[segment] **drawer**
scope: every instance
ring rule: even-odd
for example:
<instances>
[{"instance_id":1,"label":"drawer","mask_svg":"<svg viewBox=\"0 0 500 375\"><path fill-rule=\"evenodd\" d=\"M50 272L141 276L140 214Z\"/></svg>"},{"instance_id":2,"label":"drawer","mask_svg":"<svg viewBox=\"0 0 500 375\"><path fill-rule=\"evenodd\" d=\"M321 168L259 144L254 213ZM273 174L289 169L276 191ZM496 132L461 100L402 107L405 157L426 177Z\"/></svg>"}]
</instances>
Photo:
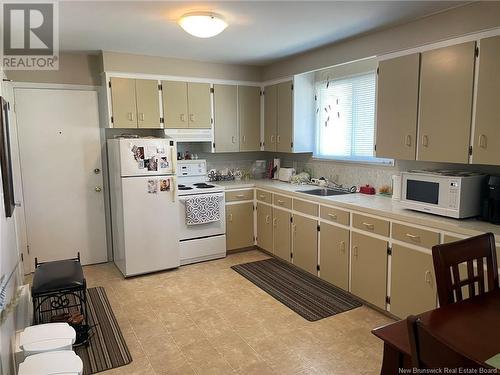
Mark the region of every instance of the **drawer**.
<instances>
[{"instance_id":1,"label":"drawer","mask_svg":"<svg viewBox=\"0 0 500 375\"><path fill-rule=\"evenodd\" d=\"M424 247L430 249L435 245L439 244L440 237L439 233L419 228L417 228L397 223L393 223L392 238L408 243Z\"/></svg>"},{"instance_id":2,"label":"drawer","mask_svg":"<svg viewBox=\"0 0 500 375\"><path fill-rule=\"evenodd\" d=\"M225 198L226 202L243 201L253 200L254 196L253 189L249 189L247 190L227 191L225 194Z\"/></svg>"},{"instance_id":3,"label":"drawer","mask_svg":"<svg viewBox=\"0 0 500 375\"><path fill-rule=\"evenodd\" d=\"M274 194L274 200L273 198L274 204L275 206L283 208L291 209L292 207L292 198L284 196L278 194Z\"/></svg>"},{"instance_id":4,"label":"drawer","mask_svg":"<svg viewBox=\"0 0 500 375\"><path fill-rule=\"evenodd\" d=\"M349 224L349 212L341 210L334 208L324 206L320 206L320 217L324 219L344 225L348 226Z\"/></svg>"},{"instance_id":5,"label":"drawer","mask_svg":"<svg viewBox=\"0 0 500 375\"><path fill-rule=\"evenodd\" d=\"M353 224L352 222L353 227L372 233L388 237L389 235L389 231L390 225L389 221L384 220L366 216L358 214L353 214Z\"/></svg>"},{"instance_id":6,"label":"drawer","mask_svg":"<svg viewBox=\"0 0 500 375\"><path fill-rule=\"evenodd\" d=\"M256 196L257 200L271 204L272 202L272 193L260 190L256 190Z\"/></svg>"},{"instance_id":7,"label":"drawer","mask_svg":"<svg viewBox=\"0 0 500 375\"><path fill-rule=\"evenodd\" d=\"M293 209L296 211L313 216L318 216L318 213L319 209L318 204L301 200L293 199Z\"/></svg>"}]
</instances>

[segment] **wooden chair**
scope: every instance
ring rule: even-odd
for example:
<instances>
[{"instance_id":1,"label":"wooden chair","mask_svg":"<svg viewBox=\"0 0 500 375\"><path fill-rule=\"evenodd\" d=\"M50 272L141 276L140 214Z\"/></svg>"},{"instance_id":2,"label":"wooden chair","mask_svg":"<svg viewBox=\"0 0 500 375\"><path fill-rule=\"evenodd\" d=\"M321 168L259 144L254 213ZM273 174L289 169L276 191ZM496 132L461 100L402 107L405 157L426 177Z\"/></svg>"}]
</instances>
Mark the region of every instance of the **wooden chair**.
<instances>
[{"instance_id":1,"label":"wooden chair","mask_svg":"<svg viewBox=\"0 0 500 375\"><path fill-rule=\"evenodd\" d=\"M457 370L458 371L449 373L459 373L458 369L490 369L492 367L484 363L478 362L461 353L450 345L434 335L421 323L417 317L410 315L407 319L407 323L410 345L412 366L418 369L444 369L444 368Z\"/></svg>"},{"instance_id":2,"label":"wooden chair","mask_svg":"<svg viewBox=\"0 0 500 375\"><path fill-rule=\"evenodd\" d=\"M446 244L437 245L432 248L432 253L438 294L440 306L444 306L450 304L463 300L462 287L468 286L469 298L499 288L499 281L495 243L494 235L491 232L478 236ZM461 280L459 270L459 265L463 263L467 265L467 277ZM484 260L486 261L487 273L486 278L484 272ZM474 270L474 262L476 262L477 275ZM485 277L487 280L487 285L485 285Z\"/></svg>"}]
</instances>

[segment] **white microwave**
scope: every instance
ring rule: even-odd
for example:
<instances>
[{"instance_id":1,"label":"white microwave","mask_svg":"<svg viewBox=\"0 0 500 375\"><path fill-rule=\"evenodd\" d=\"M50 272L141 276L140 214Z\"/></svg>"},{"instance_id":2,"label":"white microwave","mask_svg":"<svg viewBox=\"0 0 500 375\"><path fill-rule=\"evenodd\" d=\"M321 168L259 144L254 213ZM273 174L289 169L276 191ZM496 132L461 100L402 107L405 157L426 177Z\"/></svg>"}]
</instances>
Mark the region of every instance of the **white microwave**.
<instances>
[{"instance_id":1,"label":"white microwave","mask_svg":"<svg viewBox=\"0 0 500 375\"><path fill-rule=\"evenodd\" d=\"M472 172L450 171L437 170L435 171L411 171L402 173L401 184L401 204L404 208L455 218L465 218L477 216L481 214L481 204L482 194L486 181L486 175Z\"/></svg>"}]
</instances>

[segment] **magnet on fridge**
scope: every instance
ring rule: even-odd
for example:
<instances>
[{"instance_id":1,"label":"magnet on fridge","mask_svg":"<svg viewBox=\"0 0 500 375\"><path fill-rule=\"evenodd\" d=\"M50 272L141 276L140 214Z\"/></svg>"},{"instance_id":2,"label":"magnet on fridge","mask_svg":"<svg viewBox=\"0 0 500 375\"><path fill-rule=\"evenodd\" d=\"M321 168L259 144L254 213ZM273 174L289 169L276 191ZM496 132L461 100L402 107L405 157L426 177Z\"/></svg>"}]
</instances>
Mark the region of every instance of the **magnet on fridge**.
<instances>
[{"instance_id":1,"label":"magnet on fridge","mask_svg":"<svg viewBox=\"0 0 500 375\"><path fill-rule=\"evenodd\" d=\"M152 194L156 194L158 191L158 181L156 180L148 180L148 193Z\"/></svg>"},{"instance_id":2,"label":"magnet on fridge","mask_svg":"<svg viewBox=\"0 0 500 375\"><path fill-rule=\"evenodd\" d=\"M144 160L140 160L138 163L138 168L140 169L144 169L145 167L145 165Z\"/></svg>"},{"instance_id":3,"label":"magnet on fridge","mask_svg":"<svg viewBox=\"0 0 500 375\"><path fill-rule=\"evenodd\" d=\"M170 189L170 180L168 179L163 179L161 180L160 181L160 191L169 191Z\"/></svg>"},{"instance_id":4,"label":"magnet on fridge","mask_svg":"<svg viewBox=\"0 0 500 375\"><path fill-rule=\"evenodd\" d=\"M168 157L161 157L160 162L160 169L163 169L168 168L169 164L167 158Z\"/></svg>"},{"instance_id":5,"label":"magnet on fridge","mask_svg":"<svg viewBox=\"0 0 500 375\"><path fill-rule=\"evenodd\" d=\"M157 148L157 153L160 154L165 154L165 149L163 148L159 148L161 147Z\"/></svg>"},{"instance_id":6,"label":"magnet on fridge","mask_svg":"<svg viewBox=\"0 0 500 375\"><path fill-rule=\"evenodd\" d=\"M142 160L144 160L144 147L138 147L134 145L132 148L132 151L134 155L135 160L138 162L139 162Z\"/></svg>"},{"instance_id":7,"label":"magnet on fridge","mask_svg":"<svg viewBox=\"0 0 500 375\"><path fill-rule=\"evenodd\" d=\"M158 161L156 158L152 157L150 159L146 159L144 162L144 164L145 168L149 171L157 171L158 169Z\"/></svg>"}]
</instances>

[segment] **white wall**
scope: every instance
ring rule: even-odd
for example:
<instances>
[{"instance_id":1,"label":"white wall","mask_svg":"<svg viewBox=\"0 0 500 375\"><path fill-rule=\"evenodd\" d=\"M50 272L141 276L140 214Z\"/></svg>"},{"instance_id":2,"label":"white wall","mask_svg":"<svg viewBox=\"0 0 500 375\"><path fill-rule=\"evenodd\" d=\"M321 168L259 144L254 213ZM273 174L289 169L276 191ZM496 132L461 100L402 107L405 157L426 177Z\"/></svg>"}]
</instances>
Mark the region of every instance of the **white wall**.
<instances>
[{"instance_id":1,"label":"white wall","mask_svg":"<svg viewBox=\"0 0 500 375\"><path fill-rule=\"evenodd\" d=\"M10 275L15 268L20 258L20 253L17 244L15 222L14 216L10 218L6 218L4 214L3 192L0 188L0 275ZM7 375L13 374L12 347L11 341L16 329L15 324L15 313L8 315L6 320L0 327L0 375ZM7 301L9 301L23 280L22 271L22 265L19 265L7 287ZM11 102L11 109L13 104L12 91L4 84L0 86L0 93L7 101ZM4 78L3 74L0 70L0 76ZM20 172L14 170L13 173Z\"/></svg>"}]
</instances>

